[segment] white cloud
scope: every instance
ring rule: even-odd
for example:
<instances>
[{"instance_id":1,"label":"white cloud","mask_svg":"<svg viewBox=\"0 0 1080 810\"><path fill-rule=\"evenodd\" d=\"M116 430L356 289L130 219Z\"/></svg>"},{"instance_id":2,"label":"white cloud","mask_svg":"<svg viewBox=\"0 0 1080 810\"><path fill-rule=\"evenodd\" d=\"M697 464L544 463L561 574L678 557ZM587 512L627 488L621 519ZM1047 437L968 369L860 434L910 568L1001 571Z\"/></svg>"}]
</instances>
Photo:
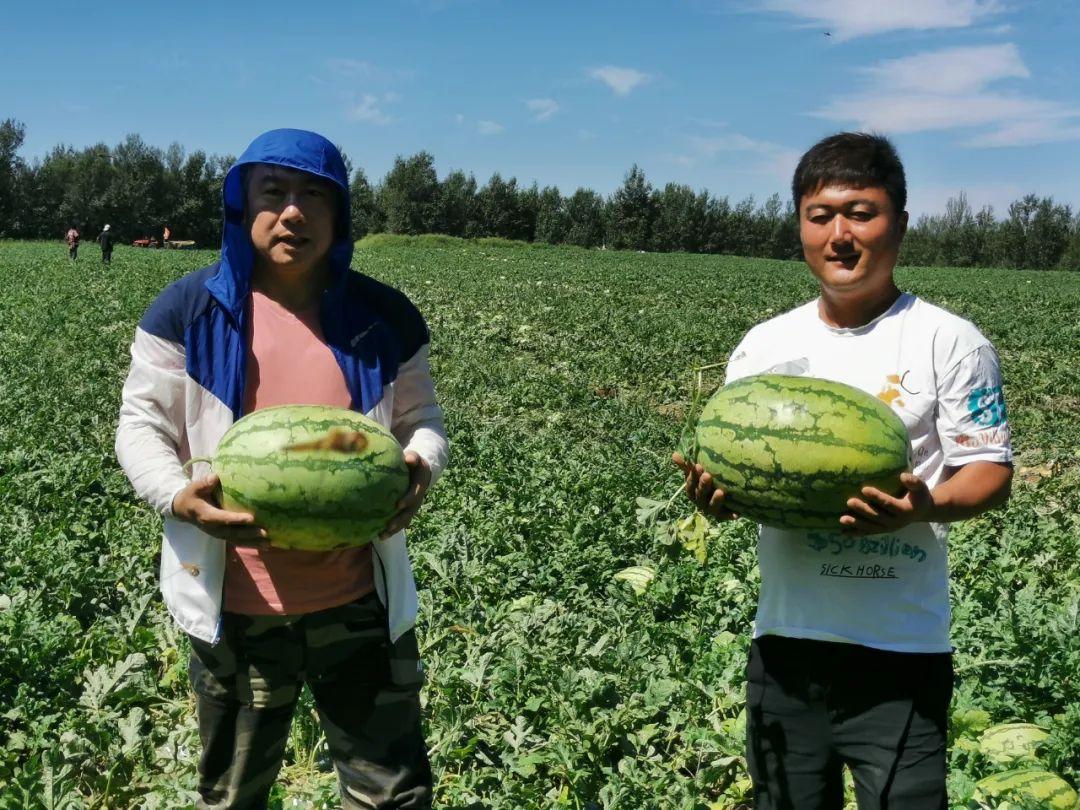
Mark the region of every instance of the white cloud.
<instances>
[{"instance_id":1,"label":"white cloud","mask_svg":"<svg viewBox=\"0 0 1080 810\"><path fill-rule=\"evenodd\" d=\"M785 184L789 182L800 157L800 152L770 141L758 140L736 132L726 132L717 135L703 136L693 136L689 138L690 154L674 155L671 160L681 166L688 167L695 165L702 160L711 160L723 155L740 154L740 168L782 180Z\"/></svg>"},{"instance_id":2,"label":"white cloud","mask_svg":"<svg viewBox=\"0 0 1080 810\"><path fill-rule=\"evenodd\" d=\"M355 102L349 107L348 114L352 119L380 125L387 125L394 121L393 117L385 113L380 107L380 102L377 96L366 92ZM395 93L392 99L389 94L383 98L384 102L394 101L398 98Z\"/></svg>"},{"instance_id":3,"label":"white cloud","mask_svg":"<svg viewBox=\"0 0 1080 810\"><path fill-rule=\"evenodd\" d=\"M349 81L361 78L382 83L404 80L410 78L414 75L414 70L408 69L383 67L366 60L344 57L335 57L324 60L323 64L326 70L334 79Z\"/></svg>"},{"instance_id":4,"label":"white cloud","mask_svg":"<svg viewBox=\"0 0 1080 810\"><path fill-rule=\"evenodd\" d=\"M457 113L454 117L454 121L456 125L460 125L464 124L465 119L463 114Z\"/></svg>"},{"instance_id":5,"label":"white cloud","mask_svg":"<svg viewBox=\"0 0 1080 810\"><path fill-rule=\"evenodd\" d=\"M482 135L496 135L501 133L505 130L504 126L496 122L488 120L481 120L477 122L476 128L478 133Z\"/></svg>"},{"instance_id":6,"label":"white cloud","mask_svg":"<svg viewBox=\"0 0 1080 810\"><path fill-rule=\"evenodd\" d=\"M995 131L976 136L968 141L968 145L988 147L1040 144L1044 143L1080 140L1080 116L1075 117L1071 120L1052 115L1042 120L1018 120L1002 125Z\"/></svg>"},{"instance_id":7,"label":"white cloud","mask_svg":"<svg viewBox=\"0 0 1080 810\"><path fill-rule=\"evenodd\" d=\"M332 72L340 76L350 78L361 76L367 78L371 76L378 70L373 64L365 60L360 60L349 58L333 58L326 61L327 68Z\"/></svg>"},{"instance_id":8,"label":"white cloud","mask_svg":"<svg viewBox=\"0 0 1080 810\"><path fill-rule=\"evenodd\" d=\"M927 30L969 27L985 18L1005 10L1001 0L914 0L870 2L863 0L817 0L811 4L803 0L757 0L756 7L761 10L795 16L804 21L807 27L820 27L829 31L833 39L841 41L857 37L901 30Z\"/></svg>"},{"instance_id":9,"label":"white cloud","mask_svg":"<svg viewBox=\"0 0 1080 810\"><path fill-rule=\"evenodd\" d=\"M542 121L546 120L555 114L560 108L559 104L553 99L547 98L536 98L525 101L526 106L534 115L534 120L538 121Z\"/></svg>"},{"instance_id":10,"label":"white cloud","mask_svg":"<svg viewBox=\"0 0 1080 810\"><path fill-rule=\"evenodd\" d=\"M883 61L864 70L879 88L895 91L906 91L946 94L966 93L980 90L991 82L1009 78L1029 78L1031 74L1023 63L1017 48L1012 42L998 45L959 47Z\"/></svg>"},{"instance_id":11,"label":"white cloud","mask_svg":"<svg viewBox=\"0 0 1080 810\"><path fill-rule=\"evenodd\" d=\"M710 158L720 152L743 151L753 151L757 152L764 151L767 147L766 142L757 141L739 133L729 133L711 137L703 137L697 136L691 137L691 143L697 152Z\"/></svg>"},{"instance_id":12,"label":"white cloud","mask_svg":"<svg viewBox=\"0 0 1080 810\"><path fill-rule=\"evenodd\" d=\"M625 68L608 65L587 71L589 76L606 84L619 96L626 96L634 89L651 78L648 74L629 68Z\"/></svg>"},{"instance_id":13,"label":"white cloud","mask_svg":"<svg viewBox=\"0 0 1080 810\"><path fill-rule=\"evenodd\" d=\"M1014 43L954 48L883 61L863 71L868 80L863 88L847 93L815 111L813 115L835 121L854 122L859 129L878 130L895 134L963 128L981 128L966 143L975 146L1010 146L1076 139L1080 130L1080 107L990 86L1005 81L1032 78Z\"/></svg>"}]
</instances>

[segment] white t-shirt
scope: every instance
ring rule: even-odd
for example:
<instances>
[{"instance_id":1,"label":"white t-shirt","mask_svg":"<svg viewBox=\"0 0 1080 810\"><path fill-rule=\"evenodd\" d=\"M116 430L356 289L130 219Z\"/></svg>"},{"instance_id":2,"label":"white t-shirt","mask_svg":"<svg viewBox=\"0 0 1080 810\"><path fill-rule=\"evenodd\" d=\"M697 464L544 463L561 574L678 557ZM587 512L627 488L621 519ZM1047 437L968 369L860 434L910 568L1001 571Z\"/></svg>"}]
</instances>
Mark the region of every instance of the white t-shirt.
<instances>
[{"instance_id":1,"label":"white t-shirt","mask_svg":"<svg viewBox=\"0 0 1080 810\"><path fill-rule=\"evenodd\" d=\"M825 378L852 385L884 400L903 419L911 440L914 472L932 488L942 479L946 469L977 461L1009 462L1012 457L998 358L991 344L972 323L906 293L878 318L860 328L832 328L820 319L817 299L752 328L735 349L727 365L726 382L765 372ZM946 652L950 650L946 525L919 523L893 533L860 537L824 531L759 528L759 560L762 583L754 633L853 643L887 650L911 652Z\"/></svg>"}]
</instances>

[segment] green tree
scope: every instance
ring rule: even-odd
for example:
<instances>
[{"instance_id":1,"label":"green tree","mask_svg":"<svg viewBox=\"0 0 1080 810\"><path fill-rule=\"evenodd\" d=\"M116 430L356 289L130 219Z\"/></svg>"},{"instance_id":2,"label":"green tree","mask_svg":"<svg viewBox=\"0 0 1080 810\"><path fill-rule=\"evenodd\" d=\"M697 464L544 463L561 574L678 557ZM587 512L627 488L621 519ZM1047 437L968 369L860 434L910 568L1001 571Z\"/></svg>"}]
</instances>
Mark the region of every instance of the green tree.
<instances>
[{"instance_id":1,"label":"green tree","mask_svg":"<svg viewBox=\"0 0 1080 810\"><path fill-rule=\"evenodd\" d=\"M732 231L733 224L731 207L727 197L714 198L707 200L704 230L705 240L703 248L706 253L728 254L732 253L735 241Z\"/></svg>"},{"instance_id":2,"label":"green tree","mask_svg":"<svg viewBox=\"0 0 1080 810\"><path fill-rule=\"evenodd\" d=\"M626 175L623 185L611 196L606 207L605 235L609 245L617 249L645 250L649 247L654 215L651 185L647 181L643 172L635 163Z\"/></svg>"},{"instance_id":3,"label":"green tree","mask_svg":"<svg viewBox=\"0 0 1080 810\"><path fill-rule=\"evenodd\" d=\"M750 195L731 208L727 217L727 233L729 241L727 252L741 256L754 256L758 245L757 232L757 215L754 197Z\"/></svg>"},{"instance_id":4,"label":"green tree","mask_svg":"<svg viewBox=\"0 0 1080 810\"><path fill-rule=\"evenodd\" d=\"M708 195L706 191L697 194L687 185L668 183L661 192L654 193L652 203L654 218L651 240L652 250L700 252L706 241L706 227L708 207Z\"/></svg>"},{"instance_id":5,"label":"green tree","mask_svg":"<svg viewBox=\"0 0 1080 810\"><path fill-rule=\"evenodd\" d=\"M1072 227L1072 214L1068 205L1056 205L1051 197L1039 198L1032 193L1010 205L1008 218L1002 226L1002 233L1006 260L1009 265L1016 268L1042 270L1057 267L1069 244Z\"/></svg>"},{"instance_id":6,"label":"green tree","mask_svg":"<svg viewBox=\"0 0 1080 810\"><path fill-rule=\"evenodd\" d=\"M789 203L786 209L778 193L773 193L755 213L753 219L753 237L751 251L748 255L767 258L790 259L798 255L797 250L802 248L798 235L798 227L793 203Z\"/></svg>"},{"instance_id":7,"label":"green tree","mask_svg":"<svg viewBox=\"0 0 1080 810\"><path fill-rule=\"evenodd\" d=\"M1080 271L1080 213L1074 219L1070 231L1070 235L1068 244L1062 256L1058 267L1063 270Z\"/></svg>"},{"instance_id":8,"label":"green tree","mask_svg":"<svg viewBox=\"0 0 1080 810\"><path fill-rule=\"evenodd\" d=\"M557 187L547 186L539 194L535 239L549 244L560 244L566 241L569 229L569 218L566 202Z\"/></svg>"},{"instance_id":9,"label":"green tree","mask_svg":"<svg viewBox=\"0 0 1080 810\"><path fill-rule=\"evenodd\" d=\"M477 199L480 227L480 236L496 236L511 239L527 239L526 227L515 177L505 181L497 171L477 193Z\"/></svg>"},{"instance_id":10,"label":"green tree","mask_svg":"<svg viewBox=\"0 0 1080 810\"><path fill-rule=\"evenodd\" d=\"M392 233L418 234L435 231L439 209L439 185L432 155L425 151L407 158L397 157L392 168L382 183L377 197L379 207L385 215L386 230Z\"/></svg>"},{"instance_id":11,"label":"green tree","mask_svg":"<svg viewBox=\"0 0 1080 810\"><path fill-rule=\"evenodd\" d=\"M565 243L586 247L595 247L601 245L604 239L603 200L594 190L579 187L566 202L567 233L565 239Z\"/></svg>"},{"instance_id":12,"label":"green tree","mask_svg":"<svg viewBox=\"0 0 1080 810\"><path fill-rule=\"evenodd\" d=\"M62 145L53 148L40 162L35 161L32 173L32 185L29 189L29 217L32 223L33 235L38 238L59 238L68 227L74 224L84 225L78 219L79 214L67 200L68 190L72 184L75 173L76 153L70 146Z\"/></svg>"},{"instance_id":13,"label":"green tree","mask_svg":"<svg viewBox=\"0 0 1080 810\"><path fill-rule=\"evenodd\" d=\"M369 182L362 168L357 168L353 174L350 183L350 201L351 235L354 240L379 231L384 227L385 219L377 203L376 194Z\"/></svg>"},{"instance_id":14,"label":"green tree","mask_svg":"<svg viewBox=\"0 0 1080 810\"><path fill-rule=\"evenodd\" d=\"M70 154L70 175L65 187L62 216L77 223L84 234L91 235L94 228L100 229L107 220L109 212L107 208L109 191L115 180L115 168L113 164L111 151L106 144L100 143Z\"/></svg>"},{"instance_id":15,"label":"green tree","mask_svg":"<svg viewBox=\"0 0 1080 810\"><path fill-rule=\"evenodd\" d=\"M115 232L125 238L159 235L162 224L167 222L170 214L163 152L147 144L137 134L130 134L114 149L112 155L114 172L104 207L104 213Z\"/></svg>"},{"instance_id":16,"label":"green tree","mask_svg":"<svg viewBox=\"0 0 1080 810\"><path fill-rule=\"evenodd\" d=\"M517 219L513 229L517 235L512 238L531 242L535 240L540 203L540 194L538 186L535 182L526 188L520 188L517 193Z\"/></svg>"},{"instance_id":17,"label":"green tree","mask_svg":"<svg viewBox=\"0 0 1080 810\"><path fill-rule=\"evenodd\" d=\"M447 174L440 185L438 213L436 229L440 233L461 237L476 235L480 228L477 195L477 182L472 174L467 175L458 169Z\"/></svg>"},{"instance_id":18,"label":"green tree","mask_svg":"<svg viewBox=\"0 0 1080 810\"><path fill-rule=\"evenodd\" d=\"M209 156L200 149L185 157L172 179L176 189L176 200L166 220L174 239L195 241L199 247L212 248L221 243L221 186L232 159Z\"/></svg>"},{"instance_id":19,"label":"green tree","mask_svg":"<svg viewBox=\"0 0 1080 810\"><path fill-rule=\"evenodd\" d=\"M17 154L25 139L25 126L11 117L0 123L0 236L14 236L18 191L18 183L22 173L22 161Z\"/></svg>"}]
</instances>

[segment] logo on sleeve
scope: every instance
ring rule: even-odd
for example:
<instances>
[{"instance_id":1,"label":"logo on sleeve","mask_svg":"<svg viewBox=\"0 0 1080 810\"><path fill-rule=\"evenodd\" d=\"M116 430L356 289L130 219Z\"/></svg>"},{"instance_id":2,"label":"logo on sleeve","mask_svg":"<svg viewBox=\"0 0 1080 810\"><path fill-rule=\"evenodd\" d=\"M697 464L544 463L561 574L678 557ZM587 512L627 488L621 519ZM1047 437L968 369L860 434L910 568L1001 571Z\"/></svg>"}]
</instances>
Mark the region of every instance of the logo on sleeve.
<instances>
[{"instance_id":1,"label":"logo on sleeve","mask_svg":"<svg viewBox=\"0 0 1080 810\"><path fill-rule=\"evenodd\" d=\"M994 386L974 389L968 393L968 409L972 420L976 425L986 428L996 427L1004 423L1006 419L1006 410L1001 386Z\"/></svg>"}]
</instances>

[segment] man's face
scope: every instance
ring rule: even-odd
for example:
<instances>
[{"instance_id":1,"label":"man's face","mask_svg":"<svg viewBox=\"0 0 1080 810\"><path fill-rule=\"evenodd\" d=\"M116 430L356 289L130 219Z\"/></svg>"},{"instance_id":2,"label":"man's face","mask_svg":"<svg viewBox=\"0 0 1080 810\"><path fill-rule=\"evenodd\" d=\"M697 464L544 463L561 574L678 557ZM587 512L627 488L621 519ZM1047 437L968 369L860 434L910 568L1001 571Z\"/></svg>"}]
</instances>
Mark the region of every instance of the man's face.
<instances>
[{"instance_id":1,"label":"man's face","mask_svg":"<svg viewBox=\"0 0 1080 810\"><path fill-rule=\"evenodd\" d=\"M252 242L257 255L264 264L277 269L303 271L311 270L325 257L333 242L335 226L337 189L330 181L302 171L268 164L254 164L247 174L246 213Z\"/></svg>"},{"instance_id":2,"label":"man's face","mask_svg":"<svg viewBox=\"0 0 1080 810\"><path fill-rule=\"evenodd\" d=\"M892 274L908 219L907 212L897 212L883 187L847 188L827 185L803 196L800 207L800 234L806 263L823 286L837 293L857 293L877 290L892 283Z\"/></svg>"}]
</instances>

